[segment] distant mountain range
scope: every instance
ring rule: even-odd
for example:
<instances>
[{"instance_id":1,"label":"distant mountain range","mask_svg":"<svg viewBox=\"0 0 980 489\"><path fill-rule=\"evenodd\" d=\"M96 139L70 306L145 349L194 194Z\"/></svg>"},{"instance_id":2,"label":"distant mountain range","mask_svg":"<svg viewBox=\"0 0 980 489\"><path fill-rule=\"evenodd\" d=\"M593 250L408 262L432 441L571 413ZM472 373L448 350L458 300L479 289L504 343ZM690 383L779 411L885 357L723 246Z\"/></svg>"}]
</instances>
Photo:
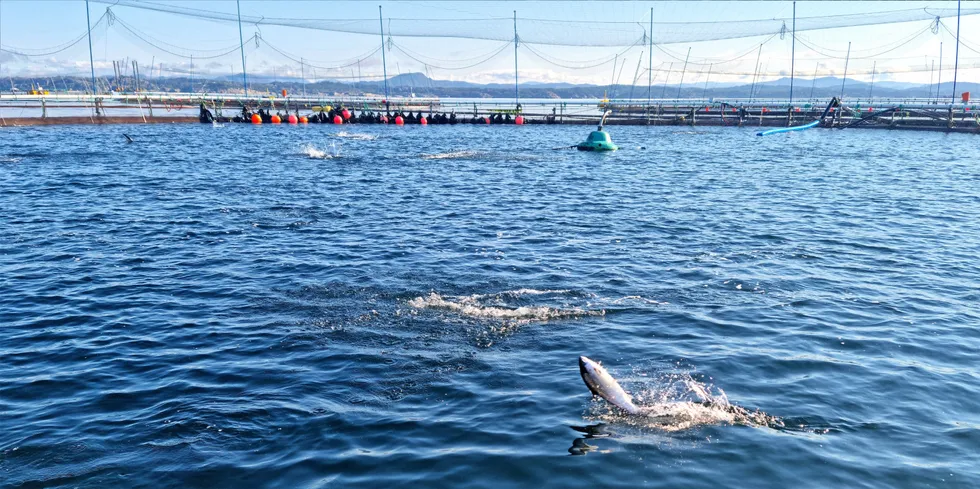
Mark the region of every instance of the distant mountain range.
<instances>
[{"instance_id":1,"label":"distant mountain range","mask_svg":"<svg viewBox=\"0 0 980 489\"><path fill-rule=\"evenodd\" d=\"M393 96L476 98L510 98L514 96L514 85L503 83L481 84L463 81L434 80L421 73L406 73L388 78L388 91ZM706 88L703 83L679 85L654 84L649 91L652 98L780 98L789 98L790 78L780 79L754 84L709 83ZM250 90L259 93L278 93L284 89L293 94L319 94L325 97L348 95L378 95L384 93L384 83L377 80L357 82L330 80L303 83L302 79L249 75ZM646 99L647 85L605 85L534 82L520 83L520 98L579 99L624 98ZM242 93L240 74L215 78L166 77L141 80L140 85L143 90L185 92ZM24 92L39 85L51 91L85 91L90 84L85 77L61 77L33 78L21 77L10 79L11 86ZM920 98L937 96L937 85L882 81L873 85L874 98ZM834 77L821 77L814 79L795 79L793 92L795 99L826 98L841 94L842 79ZM849 79L843 85L844 97L866 99L872 92L871 83ZM131 76L112 81L111 86L122 91L133 91L137 83ZM980 98L980 83L958 82L956 92L974 92ZM947 81L938 87L938 94L945 99L952 97L952 83Z\"/></svg>"}]
</instances>

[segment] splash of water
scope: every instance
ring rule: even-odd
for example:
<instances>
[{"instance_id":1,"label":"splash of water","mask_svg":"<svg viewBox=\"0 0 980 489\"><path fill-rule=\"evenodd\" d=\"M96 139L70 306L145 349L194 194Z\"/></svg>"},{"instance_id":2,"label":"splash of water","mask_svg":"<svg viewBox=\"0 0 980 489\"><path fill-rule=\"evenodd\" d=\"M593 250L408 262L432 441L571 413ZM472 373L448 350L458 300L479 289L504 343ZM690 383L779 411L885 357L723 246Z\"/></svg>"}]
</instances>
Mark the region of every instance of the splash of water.
<instances>
[{"instance_id":1,"label":"splash of water","mask_svg":"<svg viewBox=\"0 0 980 489\"><path fill-rule=\"evenodd\" d=\"M432 154L422 154L421 157L423 159L461 159L473 157L479 154L475 151L469 150L463 150L459 151L454 151L442 153Z\"/></svg>"},{"instance_id":2,"label":"splash of water","mask_svg":"<svg viewBox=\"0 0 980 489\"><path fill-rule=\"evenodd\" d=\"M527 295L540 295L566 292L564 291L544 291L532 289L520 289L492 294L476 294L465 296L443 296L435 292L409 300L408 305L417 309L439 309L448 310L469 317L483 319L497 319L520 322L521 323L588 316L600 316L605 314L603 310L588 310L576 307L568 308L563 308L540 305L524 305L516 306L509 303L507 298L516 298Z\"/></svg>"},{"instance_id":3,"label":"splash of water","mask_svg":"<svg viewBox=\"0 0 980 489\"><path fill-rule=\"evenodd\" d=\"M339 148L332 142L325 150L322 150L317 148L311 144L308 144L302 148L302 154L303 154L312 159L326 159L335 158L340 156Z\"/></svg>"},{"instance_id":4,"label":"splash of water","mask_svg":"<svg viewBox=\"0 0 980 489\"><path fill-rule=\"evenodd\" d=\"M349 139L354 140L374 140L379 137L376 135L361 133L350 133L346 131L341 131L336 133L336 137Z\"/></svg>"},{"instance_id":5,"label":"splash of water","mask_svg":"<svg viewBox=\"0 0 980 489\"><path fill-rule=\"evenodd\" d=\"M723 390L710 384L698 381L687 373L663 375L652 379L645 377L622 382L631 387L626 389L633 392L633 401L640 409L639 415L628 415L603 401L594 399L588 413L592 419L607 423L620 423L642 428L671 432L683 431L704 425L724 424L774 428L779 429L786 427L782 419L759 411L750 410L731 403Z\"/></svg>"}]
</instances>

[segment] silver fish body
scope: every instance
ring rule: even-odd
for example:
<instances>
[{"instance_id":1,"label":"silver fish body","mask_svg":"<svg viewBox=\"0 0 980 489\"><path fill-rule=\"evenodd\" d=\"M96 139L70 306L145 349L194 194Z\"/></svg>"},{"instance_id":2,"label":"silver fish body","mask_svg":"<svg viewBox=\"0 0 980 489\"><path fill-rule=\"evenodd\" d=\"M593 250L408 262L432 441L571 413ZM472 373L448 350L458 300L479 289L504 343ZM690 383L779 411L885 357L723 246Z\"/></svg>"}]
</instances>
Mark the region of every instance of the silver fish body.
<instances>
[{"instance_id":1,"label":"silver fish body","mask_svg":"<svg viewBox=\"0 0 980 489\"><path fill-rule=\"evenodd\" d=\"M580 356L579 361L580 373L585 383L593 394L602 398L617 407L630 414L639 414L642 410L632 403L632 398L604 368L598 363L584 356Z\"/></svg>"}]
</instances>

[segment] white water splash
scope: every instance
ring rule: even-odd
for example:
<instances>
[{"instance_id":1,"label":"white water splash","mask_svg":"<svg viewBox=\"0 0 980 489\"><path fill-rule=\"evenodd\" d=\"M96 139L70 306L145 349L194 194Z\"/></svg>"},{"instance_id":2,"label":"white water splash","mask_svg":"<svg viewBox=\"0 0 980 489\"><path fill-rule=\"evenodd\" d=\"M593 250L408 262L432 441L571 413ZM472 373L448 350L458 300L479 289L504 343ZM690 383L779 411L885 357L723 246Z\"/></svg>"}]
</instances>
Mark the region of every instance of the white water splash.
<instances>
[{"instance_id":1,"label":"white water splash","mask_svg":"<svg viewBox=\"0 0 980 489\"><path fill-rule=\"evenodd\" d=\"M437 293L433 292L426 296L418 297L408 301L408 305L417 309L439 309L448 310L468 317L484 319L498 319L520 323L589 316L602 316L606 312L601 310L588 310L576 307L570 308L551 307L542 305L523 305L519 306L509 305L506 299L528 295L541 295L565 291L543 291L531 289L520 289L513 291L509 291L493 294L477 294L466 296L443 296Z\"/></svg>"},{"instance_id":2,"label":"white water splash","mask_svg":"<svg viewBox=\"0 0 980 489\"><path fill-rule=\"evenodd\" d=\"M354 140L374 140L378 138L378 136L369 134L361 133L350 133L346 131L341 131L336 133L336 137L349 139Z\"/></svg>"},{"instance_id":3,"label":"white water splash","mask_svg":"<svg viewBox=\"0 0 980 489\"><path fill-rule=\"evenodd\" d=\"M312 159L326 159L335 158L340 156L339 148L333 143L331 143L326 150L321 150L310 144L303 147L302 154L303 154Z\"/></svg>"},{"instance_id":4,"label":"white water splash","mask_svg":"<svg viewBox=\"0 0 980 489\"><path fill-rule=\"evenodd\" d=\"M473 157L479 154L475 151L467 150L460 151L455 151L442 153L432 154L422 154L421 157L423 159L460 159Z\"/></svg>"},{"instance_id":5,"label":"white water splash","mask_svg":"<svg viewBox=\"0 0 980 489\"><path fill-rule=\"evenodd\" d=\"M640 409L639 415L629 415L603 401L595 399L589 410L589 416L595 420L610 423L622 423L637 427L670 432L682 431L704 425L725 424L780 428L784 425L779 418L731 404L723 390L697 380L686 373L665 375L652 379L648 377L632 378L623 382L625 389L633 392L633 401Z\"/></svg>"}]
</instances>

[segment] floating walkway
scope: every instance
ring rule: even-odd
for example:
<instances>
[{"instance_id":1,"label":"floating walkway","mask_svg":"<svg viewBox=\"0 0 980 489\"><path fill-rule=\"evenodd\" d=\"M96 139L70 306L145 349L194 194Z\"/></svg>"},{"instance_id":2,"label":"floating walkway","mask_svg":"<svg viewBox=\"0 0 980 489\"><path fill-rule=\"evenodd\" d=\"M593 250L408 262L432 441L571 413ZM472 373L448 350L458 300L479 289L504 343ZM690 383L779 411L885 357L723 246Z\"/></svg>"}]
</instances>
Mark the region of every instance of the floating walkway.
<instances>
[{"instance_id":1,"label":"floating walkway","mask_svg":"<svg viewBox=\"0 0 980 489\"><path fill-rule=\"evenodd\" d=\"M89 94L0 95L0 126L74 124L167 123L208 121L209 117L219 121L250 123L257 113L263 123L272 123L274 115L287 125L292 114L300 124L305 116L307 123L334 123L340 114L342 123L394 123L399 115L403 124L471 123L482 124L571 124L596 125L606 110L611 111L604 125L724 126L786 128L798 127L873 128L980 133L980 105L973 103L938 103L934 100L916 99L854 101L846 99L825 114L828 99L791 103L785 100L693 99L618 100L525 100L517 107L512 100L482 99L395 98L387 100L375 97L247 97L231 94L177 93L146 93L140 92L93 96Z\"/></svg>"}]
</instances>

